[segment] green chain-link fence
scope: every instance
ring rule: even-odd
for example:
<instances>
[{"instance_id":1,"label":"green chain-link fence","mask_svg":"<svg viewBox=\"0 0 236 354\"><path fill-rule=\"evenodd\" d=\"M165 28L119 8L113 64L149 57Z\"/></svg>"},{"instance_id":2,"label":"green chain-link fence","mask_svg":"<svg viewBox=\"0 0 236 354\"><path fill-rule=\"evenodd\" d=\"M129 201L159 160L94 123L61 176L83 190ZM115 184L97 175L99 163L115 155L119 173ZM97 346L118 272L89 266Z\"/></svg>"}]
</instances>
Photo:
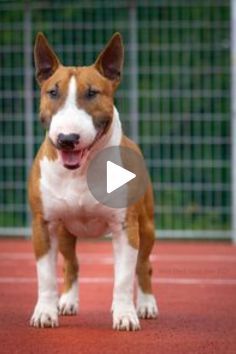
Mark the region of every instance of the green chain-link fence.
<instances>
[{"instance_id":1,"label":"green chain-link fence","mask_svg":"<svg viewBox=\"0 0 236 354\"><path fill-rule=\"evenodd\" d=\"M52 1L0 1L0 166L0 234L22 234L29 225L26 182L28 168L44 134L37 117L39 94L33 75L32 48L36 32L43 30L63 63L69 65L83 65L92 63L103 46L115 31L120 31L124 38L126 58L122 85L117 93L116 100L125 132L140 143L151 174L156 196L156 225L162 236L199 237L229 237L231 224L230 137L230 2L223 0L171 0L123 1L89 0L85 1L71 0L56 0Z\"/></svg>"}]
</instances>

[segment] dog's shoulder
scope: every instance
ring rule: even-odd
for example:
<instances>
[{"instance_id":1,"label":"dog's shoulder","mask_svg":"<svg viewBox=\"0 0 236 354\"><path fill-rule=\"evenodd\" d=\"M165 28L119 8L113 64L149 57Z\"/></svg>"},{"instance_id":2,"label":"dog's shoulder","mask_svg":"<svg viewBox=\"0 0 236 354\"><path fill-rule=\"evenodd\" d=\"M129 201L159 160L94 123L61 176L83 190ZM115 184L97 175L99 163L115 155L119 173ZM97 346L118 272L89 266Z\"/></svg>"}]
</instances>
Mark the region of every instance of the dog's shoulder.
<instances>
[{"instance_id":1,"label":"dog's shoulder","mask_svg":"<svg viewBox=\"0 0 236 354\"><path fill-rule=\"evenodd\" d=\"M41 203L39 203L40 195L39 190L40 171L40 161L45 157L52 161L56 159L57 155L55 150L51 144L49 140L47 135L46 135L44 140L39 149L33 162L31 169L29 173L28 184L28 198L32 208L34 206L33 210L34 208L35 210L35 206L40 205L40 209L41 207Z\"/></svg>"},{"instance_id":2,"label":"dog's shoulder","mask_svg":"<svg viewBox=\"0 0 236 354\"><path fill-rule=\"evenodd\" d=\"M121 141L121 147L123 147L128 148L141 155L142 155L142 153L139 147L133 140L129 138L125 135L123 134Z\"/></svg>"}]
</instances>

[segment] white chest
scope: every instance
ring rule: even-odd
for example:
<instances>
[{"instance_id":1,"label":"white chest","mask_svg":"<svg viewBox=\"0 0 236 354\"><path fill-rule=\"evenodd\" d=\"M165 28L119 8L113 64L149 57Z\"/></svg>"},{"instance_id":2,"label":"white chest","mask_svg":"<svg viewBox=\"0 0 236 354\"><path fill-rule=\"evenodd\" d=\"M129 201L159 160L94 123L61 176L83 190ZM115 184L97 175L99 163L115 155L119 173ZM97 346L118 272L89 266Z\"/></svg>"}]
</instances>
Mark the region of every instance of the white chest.
<instances>
[{"instance_id":1,"label":"white chest","mask_svg":"<svg viewBox=\"0 0 236 354\"><path fill-rule=\"evenodd\" d=\"M86 178L84 175L80 175L79 171L71 171L66 169L57 161L52 161L44 157L40 163L40 170L41 174L40 183L40 187L44 216L47 221L63 221L69 231L76 236L89 237L101 236L110 231L109 225L117 221L117 212L118 212L103 205L98 202L89 191Z\"/></svg>"},{"instance_id":2,"label":"white chest","mask_svg":"<svg viewBox=\"0 0 236 354\"><path fill-rule=\"evenodd\" d=\"M62 221L70 232L76 236L94 237L103 235L111 231L117 231L120 227L125 219L126 209L116 209L110 208L100 203L94 198L89 189L87 183L86 174L81 172L81 168L73 171L65 169L58 160L51 161L45 156L40 162L40 189L44 215L45 219L49 221ZM114 106L114 114L111 128L111 135L103 148L116 145L120 145L122 133L118 112Z\"/></svg>"}]
</instances>

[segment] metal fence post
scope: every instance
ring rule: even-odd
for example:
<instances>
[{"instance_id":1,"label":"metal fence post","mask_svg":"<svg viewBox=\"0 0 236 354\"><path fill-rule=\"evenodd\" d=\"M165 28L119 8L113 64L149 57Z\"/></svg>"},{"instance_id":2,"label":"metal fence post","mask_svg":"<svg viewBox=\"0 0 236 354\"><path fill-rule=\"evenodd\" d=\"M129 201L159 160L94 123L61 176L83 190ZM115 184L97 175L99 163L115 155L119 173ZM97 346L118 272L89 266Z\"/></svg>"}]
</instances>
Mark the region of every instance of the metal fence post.
<instances>
[{"instance_id":1,"label":"metal fence post","mask_svg":"<svg viewBox=\"0 0 236 354\"><path fill-rule=\"evenodd\" d=\"M129 10L130 24L130 110L131 118L130 116L131 124L131 136L136 143L138 143L139 137L139 131L138 126L139 122L138 105L138 49L137 26L137 13L136 0L132 0L130 6Z\"/></svg>"},{"instance_id":2,"label":"metal fence post","mask_svg":"<svg viewBox=\"0 0 236 354\"><path fill-rule=\"evenodd\" d=\"M231 213L232 241L236 244L236 0L231 0L231 129L231 148L232 156L231 163L232 175L231 173L232 179L232 209Z\"/></svg>"},{"instance_id":3,"label":"metal fence post","mask_svg":"<svg viewBox=\"0 0 236 354\"><path fill-rule=\"evenodd\" d=\"M25 158L26 162L25 166L26 170L26 176L27 176L33 160L33 150L34 146L33 135L33 95L32 72L32 46L31 42L32 34L32 27L31 10L30 1L26 0L24 8L24 98L25 118L24 116L25 124ZM29 210L27 204L26 206L27 227L29 225L31 220Z\"/></svg>"}]
</instances>

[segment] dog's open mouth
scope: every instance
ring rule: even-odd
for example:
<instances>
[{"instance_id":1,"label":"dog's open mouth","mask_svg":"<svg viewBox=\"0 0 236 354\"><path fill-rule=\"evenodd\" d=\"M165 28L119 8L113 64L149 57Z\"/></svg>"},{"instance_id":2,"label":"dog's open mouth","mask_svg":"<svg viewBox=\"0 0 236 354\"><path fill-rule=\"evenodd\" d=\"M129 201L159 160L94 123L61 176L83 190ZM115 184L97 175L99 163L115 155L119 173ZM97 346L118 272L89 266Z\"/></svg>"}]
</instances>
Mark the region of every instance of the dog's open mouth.
<instances>
[{"instance_id":1,"label":"dog's open mouth","mask_svg":"<svg viewBox=\"0 0 236 354\"><path fill-rule=\"evenodd\" d=\"M59 157L64 167L65 167L72 170L79 168L83 163L86 159L89 149L87 148L80 150L58 150Z\"/></svg>"},{"instance_id":2,"label":"dog's open mouth","mask_svg":"<svg viewBox=\"0 0 236 354\"><path fill-rule=\"evenodd\" d=\"M88 156L90 151L93 147L101 138L104 134L107 124L102 126L103 129L100 128L95 138L91 144L85 148L81 149L70 149L72 148L65 149L59 148L57 145L56 146L50 138L51 143L55 146L58 152L59 158L60 161L65 168L72 170L78 169L86 160Z\"/></svg>"}]
</instances>

